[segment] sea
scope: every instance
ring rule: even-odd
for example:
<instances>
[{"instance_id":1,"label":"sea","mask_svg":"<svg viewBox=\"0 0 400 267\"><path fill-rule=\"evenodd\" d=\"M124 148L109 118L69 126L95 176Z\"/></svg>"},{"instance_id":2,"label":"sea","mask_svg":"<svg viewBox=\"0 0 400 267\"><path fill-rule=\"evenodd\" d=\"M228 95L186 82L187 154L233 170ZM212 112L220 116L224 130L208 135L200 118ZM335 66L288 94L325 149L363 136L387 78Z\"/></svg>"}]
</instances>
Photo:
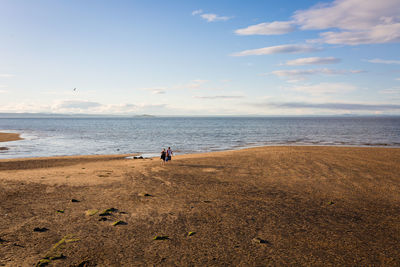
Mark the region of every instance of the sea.
<instances>
[{"instance_id":1,"label":"sea","mask_svg":"<svg viewBox=\"0 0 400 267\"><path fill-rule=\"evenodd\" d=\"M0 143L1 148L6 146L9 150L0 150L0 159L53 156L78 155L118 154L127 154L134 153L147 157L158 156L163 148L171 147L175 154L183 154L230 150L261 146L279 146L283 145L296 146L367 146L400 147L400 116L362 116L358 117L350 116L338 117L130 117L113 117L77 118L72 117L62 118L0 118L0 132L11 132L20 133L24 140Z\"/></svg>"}]
</instances>

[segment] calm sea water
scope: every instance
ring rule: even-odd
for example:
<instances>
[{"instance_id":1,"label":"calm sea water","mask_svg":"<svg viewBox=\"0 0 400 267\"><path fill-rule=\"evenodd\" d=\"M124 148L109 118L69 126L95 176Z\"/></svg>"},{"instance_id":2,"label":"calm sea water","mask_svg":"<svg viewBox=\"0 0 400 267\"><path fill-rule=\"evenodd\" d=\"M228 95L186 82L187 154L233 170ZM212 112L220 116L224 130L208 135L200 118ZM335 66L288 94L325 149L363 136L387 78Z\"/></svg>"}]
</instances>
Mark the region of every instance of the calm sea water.
<instances>
[{"instance_id":1,"label":"calm sea water","mask_svg":"<svg viewBox=\"0 0 400 267\"><path fill-rule=\"evenodd\" d=\"M170 146L178 154L214 151L266 145L317 145L362 146L383 146L400 147L400 117L276 117L272 118L214 117L201 118L195 117L181 117L177 118L36 118L12 119L0 118L0 131L16 132L21 133L25 140L0 143L0 146L6 146L10 150L0 151L0 158L36 157L42 156L79 155L108 154L141 153L146 156L158 155L162 148Z\"/></svg>"}]
</instances>

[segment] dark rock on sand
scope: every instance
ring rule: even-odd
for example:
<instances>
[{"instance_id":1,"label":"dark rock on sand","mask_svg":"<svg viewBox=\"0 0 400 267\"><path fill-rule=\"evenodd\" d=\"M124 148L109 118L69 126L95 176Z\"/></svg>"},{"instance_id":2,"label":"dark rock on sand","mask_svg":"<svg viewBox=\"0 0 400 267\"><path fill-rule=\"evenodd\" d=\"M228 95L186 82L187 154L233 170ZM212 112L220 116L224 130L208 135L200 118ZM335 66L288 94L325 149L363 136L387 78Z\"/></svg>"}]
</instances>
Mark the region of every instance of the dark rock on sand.
<instances>
[{"instance_id":1,"label":"dark rock on sand","mask_svg":"<svg viewBox=\"0 0 400 267\"><path fill-rule=\"evenodd\" d=\"M36 227L32 230L35 232L45 232L49 230L50 229L44 228L46 227L40 228L41 227Z\"/></svg>"}]
</instances>

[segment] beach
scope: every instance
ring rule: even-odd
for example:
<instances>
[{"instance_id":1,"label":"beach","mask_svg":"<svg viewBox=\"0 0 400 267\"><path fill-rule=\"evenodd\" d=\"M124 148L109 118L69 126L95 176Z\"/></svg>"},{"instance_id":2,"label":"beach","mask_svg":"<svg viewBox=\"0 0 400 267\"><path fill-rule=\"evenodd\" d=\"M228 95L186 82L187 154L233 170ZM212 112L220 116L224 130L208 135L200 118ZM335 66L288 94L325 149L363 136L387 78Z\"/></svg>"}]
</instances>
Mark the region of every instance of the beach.
<instances>
[{"instance_id":1,"label":"beach","mask_svg":"<svg viewBox=\"0 0 400 267\"><path fill-rule=\"evenodd\" d=\"M20 134L16 133L8 133L0 132L0 142L4 142L13 141L22 140L22 137L21 139Z\"/></svg>"},{"instance_id":2,"label":"beach","mask_svg":"<svg viewBox=\"0 0 400 267\"><path fill-rule=\"evenodd\" d=\"M254 266L259 265L377 265L392 266L399 265L400 217L400 148L280 146L175 156L171 162L162 167L158 158L142 159L128 159L125 155L61 157L0 160L0 266L26 266L40 263L64 266L177 265L183 266L228 265Z\"/></svg>"}]
</instances>

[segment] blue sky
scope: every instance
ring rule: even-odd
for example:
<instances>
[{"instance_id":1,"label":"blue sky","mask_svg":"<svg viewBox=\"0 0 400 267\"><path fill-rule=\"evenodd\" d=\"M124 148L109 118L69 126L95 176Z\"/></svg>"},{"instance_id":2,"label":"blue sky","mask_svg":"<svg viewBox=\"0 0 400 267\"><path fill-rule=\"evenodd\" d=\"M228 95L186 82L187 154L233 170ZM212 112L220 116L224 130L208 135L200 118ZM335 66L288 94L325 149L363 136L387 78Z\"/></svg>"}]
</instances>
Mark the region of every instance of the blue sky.
<instances>
[{"instance_id":1,"label":"blue sky","mask_svg":"<svg viewBox=\"0 0 400 267\"><path fill-rule=\"evenodd\" d=\"M189 115L315 115L344 114L400 114L400 2L396 0L273 1L53 1L0 0L0 112L40 112L63 113L120 114Z\"/></svg>"}]
</instances>

